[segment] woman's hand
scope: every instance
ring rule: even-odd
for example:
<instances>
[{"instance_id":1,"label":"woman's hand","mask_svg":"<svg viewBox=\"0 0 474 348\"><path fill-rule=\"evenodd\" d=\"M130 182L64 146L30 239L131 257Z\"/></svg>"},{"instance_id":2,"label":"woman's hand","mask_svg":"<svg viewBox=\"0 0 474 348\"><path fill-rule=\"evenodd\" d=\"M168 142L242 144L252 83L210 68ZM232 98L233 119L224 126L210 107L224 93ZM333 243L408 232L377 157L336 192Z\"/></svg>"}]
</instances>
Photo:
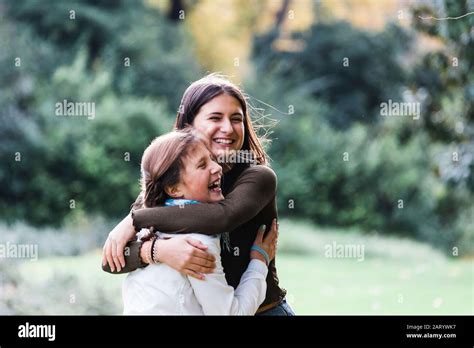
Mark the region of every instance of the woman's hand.
<instances>
[{"instance_id":1,"label":"woman's hand","mask_svg":"<svg viewBox=\"0 0 474 348\"><path fill-rule=\"evenodd\" d=\"M133 220L130 214L122 220L110 233L104 245L103 250L103 257L102 261L103 265L109 264L111 271L115 273L115 268L118 272L125 266L124 249L128 241L134 238L136 234L136 232L133 226Z\"/></svg>"},{"instance_id":2,"label":"woman's hand","mask_svg":"<svg viewBox=\"0 0 474 348\"><path fill-rule=\"evenodd\" d=\"M199 241L188 237L178 238L160 239L155 242L155 247L157 251L157 261L164 263L181 273L201 280L205 279L205 276L199 273L212 273L215 267L215 256L205 251L208 247ZM142 247L141 251L149 249L144 245L147 243L152 243L152 241L146 241ZM140 255L143 262L146 259L142 253Z\"/></svg>"},{"instance_id":3,"label":"woman's hand","mask_svg":"<svg viewBox=\"0 0 474 348\"><path fill-rule=\"evenodd\" d=\"M265 238L263 238L265 230L264 225L259 228L254 244L254 245L259 247L263 249L268 255L270 261L275 258L278 236L278 224L276 219L277 218L273 219L271 228L269 232ZM265 257L259 252L252 249L250 255L251 259L258 259L266 263Z\"/></svg>"}]
</instances>

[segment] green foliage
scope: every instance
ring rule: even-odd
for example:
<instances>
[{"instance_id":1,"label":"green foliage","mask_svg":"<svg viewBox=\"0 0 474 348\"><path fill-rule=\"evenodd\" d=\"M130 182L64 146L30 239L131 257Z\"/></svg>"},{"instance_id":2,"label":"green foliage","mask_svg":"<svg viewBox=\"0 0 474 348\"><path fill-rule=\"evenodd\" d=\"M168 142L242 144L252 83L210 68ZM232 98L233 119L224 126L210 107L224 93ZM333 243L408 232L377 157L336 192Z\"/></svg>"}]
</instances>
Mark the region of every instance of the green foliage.
<instances>
[{"instance_id":1,"label":"green foliage","mask_svg":"<svg viewBox=\"0 0 474 348\"><path fill-rule=\"evenodd\" d=\"M427 138L420 136L402 145L393 131L387 125L370 129L360 126L355 126L343 133L335 131L324 121L323 110L315 104L310 114L303 107L297 114L282 118L274 134L277 140L272 144L271 157L280 159L272 164L279 177L279 205L280 213L310 217L319 224L347 226L358 225L367 230L374 229L380 231L398 231L413 236L419 235L422 227L432 226L439 227L439 220L436 216L436 192L443 185L433 174L430 167ZM453 236L451 244L457 239Z\"/></svg>"},{"instance_id":2,"label":"green foliage","mask_svg":"<svg viewBox=\"0 0 474 348\"><path fill-rule=\"evenodd\" d=\"M472 30L474 23L474 16L470 15L458 20L448 21L423 21L417 22L418 30L433 40L437 40L443 44L441 49L428 53L418 62L412 78L415 84L429 96L425 102L425 117L423 117L424 127L434 142L446 144L445 154L451 156L455 151L460 159L455 163L443 163L446 170L441 170L443 178L451 184L474 193L474 57L474 34ZM456 17L472 11L468 1L446 1L441 16L446 16ZM438 16L433 9L426 6L419 5L413 9L414 15L423 17Z\"/></svg>"},{"instance_id":3,"label":"green foliage","mask_svg":"<svg viewBox=\"0 0 474 348\"><path fill-rule=\"evenodd\" d=\"M27 30L37 36L39 43L46 42L52 45L56 50L56 63L63 63L62 55L68 63L73 60L77 51L84 50L87 54L87 67L93 71L97 66L104 66L110 71L111 87L120 94L145 95L162 98L168 102L173 111L177 110L182 92L191 80L195 79L199 68L193 55L192 46L182 26L166 19L156 8L146 6L145 2L139 2L123 0L117 1L99 0L84 1L80 0L59 4L54 0L21 2L6 1L7 14L18 26L20 31ZM70 11L74 11L72 20Z\"/></svg>"},{"instance_id":4,"label":"green foliage","mask_svg":"<svg viewBox=\"0 0 474 348\"><path fill-rule=\"evenodd\" d=\"M280 85L282 91L292 90L296 94L324 101L332 106L333 113L328 115L330 123L337 128L346 129L356 122L371 123L379 121L380 102L398 98L400 85L405 81L405 73L400 64L399 57L409 46L410 36L397 26L391 26L380 34L373 34L355 29L345 22L315 24L306 32L293 34L292 39L303 47L295 52L277 51L271 48L278 33L272 32L256 37L254 41L254 59L261 78L268 77Z\"/></svg>"},{"instance_id":5,"label":"green foliage","mask_svg":"<svg viewBox=\"0 0 474 348\"><path fill-rule=\"evenodd\" d=\"M417 34L392 26L377 34L370 34L351 27L346 23L315 24L306 32L292 35L294 40L299 40L301 51L279 51L274 49L278 33L272 32L256 37L254 55L258 74L251 79L249 93L274 105L279 123L273 130L273 142L270 151L279 180L279 212L284 215L309 217L318 224L344 226L358 226L365 230L401 234L427 241L451 256L455 247L463 254L472 252L472 208L474 199L472 187L473 167L472 147L465 137L472 131L472 123L466 115L474 103L465 104L472 75L465 70L471 63L463 62L463 67L452 72L446 64L446 58L428 69L415 63L415 71L407 70L407 64L401 57L415 54L411 45ZM380 117L380 103L389 99L403 101L402 96L406 92L415 94L422 105L422 120ZM449 113L452 123L449 132L457 135L445 137L443 141L460 140L458 144L442 144L434 134L430 125L439 124L440 113ZM454 39L449 43L456 52L467 52L468 48L457 44L459 40ZM464 121L464 133L455 131L454 123ZM453 162L451 156L457 150L461 161ZM421 58L422 62L430 61L433 52ZM343 66L344 57L349 58L349 66ZM418 80L418 76L427 76L425 80ZM287 114L287 110L294 109L294 114ZM432 104L440 106L435 111Z\"/></svg>"},{"instance_id":6,"label":"green foliage","mask_svg":"<svg viewBox=\"0 0 474 348\"><path fill-rule=\"evenodd\" d=\"M139 165L142 152L153 138L171 129L181 93L198 72L186 34L177 24L169 23L159 12L140 3L125 1L77 2L47 6L42 2L35 1L20 3L7 0L0 24L0 36L5 48L0 51L0 64L5 68L0 71L0 129L1 141L0 156L5 164L0 169L0 183L3 187L0 199L1 218L9 222L21 219L36 225L60 225L66 217L83 212L116 217L124 215L138 193ZM64 101L94 103L96 117L56 116L55 105ZM70 9L75 10L75 20L70 19ZM17 57L21 59L20 66L15 65Z\"/></svg>"}]
</instances>

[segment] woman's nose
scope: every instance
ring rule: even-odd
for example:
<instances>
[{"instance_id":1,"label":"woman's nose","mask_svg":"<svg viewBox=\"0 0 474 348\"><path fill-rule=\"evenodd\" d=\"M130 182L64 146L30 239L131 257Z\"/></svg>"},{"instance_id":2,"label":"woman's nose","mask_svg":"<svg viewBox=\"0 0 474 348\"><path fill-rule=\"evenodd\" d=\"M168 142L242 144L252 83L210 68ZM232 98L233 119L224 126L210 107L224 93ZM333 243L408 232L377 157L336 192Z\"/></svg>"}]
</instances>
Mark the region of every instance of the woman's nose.
<instances>
[{"instance_id":1,"label":"woman's nose","mask_svg":"<svg viewBox=\"0 0 474 348\"><path fill-rule=\"evenodd\" d=\"M220 130L224 133L232 133L233 131L233 129L232 124L230 120L224 117L222 120L220 127Z\"/></svg>"}]
</instances>

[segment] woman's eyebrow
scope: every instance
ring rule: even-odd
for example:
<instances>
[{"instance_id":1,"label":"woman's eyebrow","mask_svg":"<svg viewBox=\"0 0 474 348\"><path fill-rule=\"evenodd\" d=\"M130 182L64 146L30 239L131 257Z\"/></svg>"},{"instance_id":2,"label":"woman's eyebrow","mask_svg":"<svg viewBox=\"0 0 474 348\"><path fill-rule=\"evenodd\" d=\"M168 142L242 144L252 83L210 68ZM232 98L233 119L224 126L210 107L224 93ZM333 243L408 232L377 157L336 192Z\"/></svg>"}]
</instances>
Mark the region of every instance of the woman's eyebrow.
<instances>
[{"instance_id":1,"label":"woman's eyebrow","mask_svg":"<svg viewBox=\"0 0 474 348\"><path fill-rule=\"evenodd\" d=\"M211 116L209 115L214 115L223 116L224 114L220 112L212 112L207 115ZM242 116L244 115L240 112L236 112L234 113L230 116L234 116L236 115L244 117Z\"/></svg>"}]
</instances>

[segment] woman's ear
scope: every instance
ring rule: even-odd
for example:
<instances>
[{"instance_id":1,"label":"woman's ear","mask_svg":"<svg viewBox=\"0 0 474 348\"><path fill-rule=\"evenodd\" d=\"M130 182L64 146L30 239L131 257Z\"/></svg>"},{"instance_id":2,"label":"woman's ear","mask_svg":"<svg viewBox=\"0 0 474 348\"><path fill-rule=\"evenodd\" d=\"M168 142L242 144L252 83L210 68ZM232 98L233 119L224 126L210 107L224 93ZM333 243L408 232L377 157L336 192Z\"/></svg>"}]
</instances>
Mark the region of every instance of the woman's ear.
<instances>
[{"instance_id":1,"label":"woman's ear","mask_svg":"<svg viewBox=\"0 0 474 348\"><path fill-rule=\"evenodd\" d=\"M179 198L183 197L183 194L180 188L180 186L178 183L177 185L171 186L166 186L164 189L167 195L173 198Z\"/></svg>"}]
</instances>

